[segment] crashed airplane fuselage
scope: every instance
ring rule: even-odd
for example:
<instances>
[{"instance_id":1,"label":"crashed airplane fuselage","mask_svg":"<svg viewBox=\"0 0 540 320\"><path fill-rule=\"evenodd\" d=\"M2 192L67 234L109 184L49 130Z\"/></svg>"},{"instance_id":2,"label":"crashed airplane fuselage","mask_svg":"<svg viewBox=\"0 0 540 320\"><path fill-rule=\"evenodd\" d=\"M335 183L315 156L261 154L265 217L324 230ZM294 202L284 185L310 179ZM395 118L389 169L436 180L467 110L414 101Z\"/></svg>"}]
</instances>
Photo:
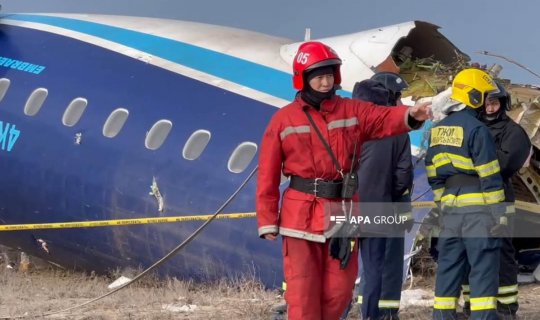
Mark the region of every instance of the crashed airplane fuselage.
<instances>
[{"instance_id":1,"label":"crashed airplane fuselage","mask_svg":"<svg viewBox=\"0 0 540 320\"><path fill-rule=\"evenodd\" d=\"M29 230L0 231L0 242L65 267L73 267L102 272L125 267L147 267L189 236L202 222L204 216L213 213L225 203L224 218L216 220L188 246L160 269L162 273L205 280L224 276L253 275L269 286L280 285L282 277L281 245L258 239L254 213L255 178L250 174L256 167L258 146L264 129L272 114L295 96L291 81L291 62L300 42L236 29L189 22L144 18L90 15L30 15L6 14L0 17L0 168L2 172L0 218L1 224L29 224ZM429 23L417 21L319 40L333 47L343 60L341 94L349 96L355 82L369 77L377 70L401 70L415 88L415 79L424 73L414 71L422 59L432 59L441 65L455 66L466 63L469 59L438 32L438 27ZM33 225L43 223L95 221L117 219L164 218L185 217L174 223L149 223L110 227L55 228L31 229ZM415 169L415 199L431 200L423 165L420 161ZM421 143L422 132L411 133L415 155ZM429 209L415 211L420 218ZM431 94L410 92L411 97ZM539 200L529 191L528 200ZM235 191L239 191L231 201L226 201ZM528 133L535 137L537 126Z\"/></svg>"}]
</instances>

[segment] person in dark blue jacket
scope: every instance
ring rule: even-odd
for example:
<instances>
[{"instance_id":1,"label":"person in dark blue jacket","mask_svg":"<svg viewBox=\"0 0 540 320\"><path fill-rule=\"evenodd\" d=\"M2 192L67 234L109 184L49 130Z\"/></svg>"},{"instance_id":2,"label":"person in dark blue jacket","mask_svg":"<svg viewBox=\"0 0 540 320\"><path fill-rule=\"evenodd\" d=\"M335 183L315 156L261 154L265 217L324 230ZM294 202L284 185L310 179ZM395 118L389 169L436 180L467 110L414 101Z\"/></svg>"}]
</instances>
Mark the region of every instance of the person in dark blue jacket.
<instances>
[{"instance_id":1,"label":"person in dark blue jacket","mask_svg":"<svg viewBox=\"0 0 540 320\"><path fill-rule=\"evenodd\" d=\"M386 229L378 230L367 230L368 234L360 240L361 259L363 268L360 274L360 284L358 288L358 301L363 319L378 319L397 320L400 301L403 275L404 239L404 230L412 227L412 219L410 203L410 195L413 179L413 170L410 139L408 133L375 141L368 141L361 146L362 150L359 166L359 195L363 208L362 215L371 216L372 220L377 216L399 216ZM353 98L367 101L380 105L395 106L400 102L401 91L408 87L407 82L398 74L387 72L376 73L371 79L358 82L355 86L353 92Z\"/></svg>"},{"instance_id":2,"label":"person in dark blue jacket","mask_svg":"<svg viewBox=\"0 0 540 320\"><path fill-rule=\"evenodd\" d=\"M455 104L450 104L445 112L447 116L431 128L430 141L425 160L428 181L434 194L434 200L441 209L441 230L438 243L438 261L433 314L433 319L438 320L456 319L456 309L461 285L469 267L471 320L499 320L496 312L499 272L500 237L506 223L503 182L495 145L489 129L477 117L477 110L483 105L487 95L498 91L496 84L486 72L473 68L463 70L457 74L452 83L451 99L455 100Z\"/></svg>"}]
</instances>

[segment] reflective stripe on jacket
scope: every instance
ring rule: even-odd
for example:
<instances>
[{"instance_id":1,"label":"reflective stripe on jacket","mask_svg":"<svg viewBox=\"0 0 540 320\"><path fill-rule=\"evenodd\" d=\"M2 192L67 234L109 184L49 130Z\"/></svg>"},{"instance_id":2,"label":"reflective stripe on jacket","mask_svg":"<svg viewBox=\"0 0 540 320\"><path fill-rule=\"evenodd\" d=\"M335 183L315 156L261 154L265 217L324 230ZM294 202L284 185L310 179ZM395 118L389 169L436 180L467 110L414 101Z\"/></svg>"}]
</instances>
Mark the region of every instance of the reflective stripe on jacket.
<instances>
[{"instance_id":1,"label":"reflective stripe on jacket","mask_svg":"<svg viewBox=\"0 0 540 320\"><path fill-rule=\"evenodd\" d=\"M326 242L323 233L325 226L324 208L330 201L341 201L337 199L329 200L288 188L284 193L281 210L278 210L280 196L279 187L282 170L285 176L295 175L308 179L320 178L326 180L337 180L341 178L330 156L311 125L304 111L308 111L346 173L350 170L355 142L357 142L357 159L359 159L360 147L364 141L405 133L411 129L408 125L408 108L404 106L390 108L380 107L368 102L334 96L331 100L322 101L320 112L309 106L299 97L275 113L266 129L262 139L259 157L259 168L257 184L256 205L258 228L259 235L276 232L285 235L320 242Z\"/></svg>"},{"instance_id":2,"label":"reflective stripe on jacket","mask_svg":"<svg viewBox=\"0 0 540 320\"><path fill-rule=\"evenodd\" d=\"M493 139L488 128L475 117L474 111L468 108L452 113L442 120L431 129L430 144L425 158L428 181L432 188L435 201L440 201L443 209L447 212L476 212L483 209L479 206L491 205L504 201L504 196L503 184ZM445 187L446 180L451 177L460 174L478 177L480 183L466 185Z\"/></svg>"}]
</instances>

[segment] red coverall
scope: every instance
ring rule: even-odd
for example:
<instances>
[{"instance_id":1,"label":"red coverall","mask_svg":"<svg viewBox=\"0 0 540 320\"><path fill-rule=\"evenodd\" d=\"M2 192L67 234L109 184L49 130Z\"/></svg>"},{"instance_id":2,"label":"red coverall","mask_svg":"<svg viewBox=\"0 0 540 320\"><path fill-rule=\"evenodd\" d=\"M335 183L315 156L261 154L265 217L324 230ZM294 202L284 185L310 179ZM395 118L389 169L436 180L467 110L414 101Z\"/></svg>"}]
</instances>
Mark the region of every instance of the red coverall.
<instances>
[{"instance_id":1,"label":"red coverall","mask_svg":"<svg viewBox=\"0 0 540 320\"><path fill-rule=\"evenodd\" d=\"M338 319L352 298L352 292L357 272L358 251L356 245L348 266L344 270L340 270L340 261L332 258L329 254L327 240L323 234L324 228L324 206L330 201L342 201L338 199L325 199L289 188L284 192L281 210L278 210L280 195L279 189L281 172L288 176L296 175L308 179L321 178L325 180L337 180L341 178L330 156L311 125L303 110L308 110L318 128L324 136L345 172L350 170L355 141L357 140L357 151L364 141L405 133L411 129L408 125L408 108L402 105L394 108L378 107L372 103L335 96L330 100L322 101L320 111L309 106L298 96L293 102L277 111L271 120L263 136L260 153L256 200L257 219L259 236L270 233L280 233L283 237L284 274L287 285L285 296L288 307L288 320L329 320Z\"/></svg>"}]
</instances>

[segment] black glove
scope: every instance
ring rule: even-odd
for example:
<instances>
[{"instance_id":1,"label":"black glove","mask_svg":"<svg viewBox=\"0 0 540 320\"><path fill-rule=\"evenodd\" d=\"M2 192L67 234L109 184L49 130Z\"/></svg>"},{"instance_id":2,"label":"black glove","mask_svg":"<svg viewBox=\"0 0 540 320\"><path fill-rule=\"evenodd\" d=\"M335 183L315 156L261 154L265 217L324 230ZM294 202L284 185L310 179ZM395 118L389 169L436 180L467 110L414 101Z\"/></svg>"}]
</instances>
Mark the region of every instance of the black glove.
<instances>
[{"instance_id":1,"label":"black glove","mask_svg":"<svg viewBox=\"0 0 540 320\"><path fill-rule=\"evenodd\" d=\"M351 257L352 250L351 243L351 239L347 238L339 237L335 237L330 239L329 246L329 253L332 258L340 260L340 269L344 269L346 268Z\"/></svg>"}]
</instances>

